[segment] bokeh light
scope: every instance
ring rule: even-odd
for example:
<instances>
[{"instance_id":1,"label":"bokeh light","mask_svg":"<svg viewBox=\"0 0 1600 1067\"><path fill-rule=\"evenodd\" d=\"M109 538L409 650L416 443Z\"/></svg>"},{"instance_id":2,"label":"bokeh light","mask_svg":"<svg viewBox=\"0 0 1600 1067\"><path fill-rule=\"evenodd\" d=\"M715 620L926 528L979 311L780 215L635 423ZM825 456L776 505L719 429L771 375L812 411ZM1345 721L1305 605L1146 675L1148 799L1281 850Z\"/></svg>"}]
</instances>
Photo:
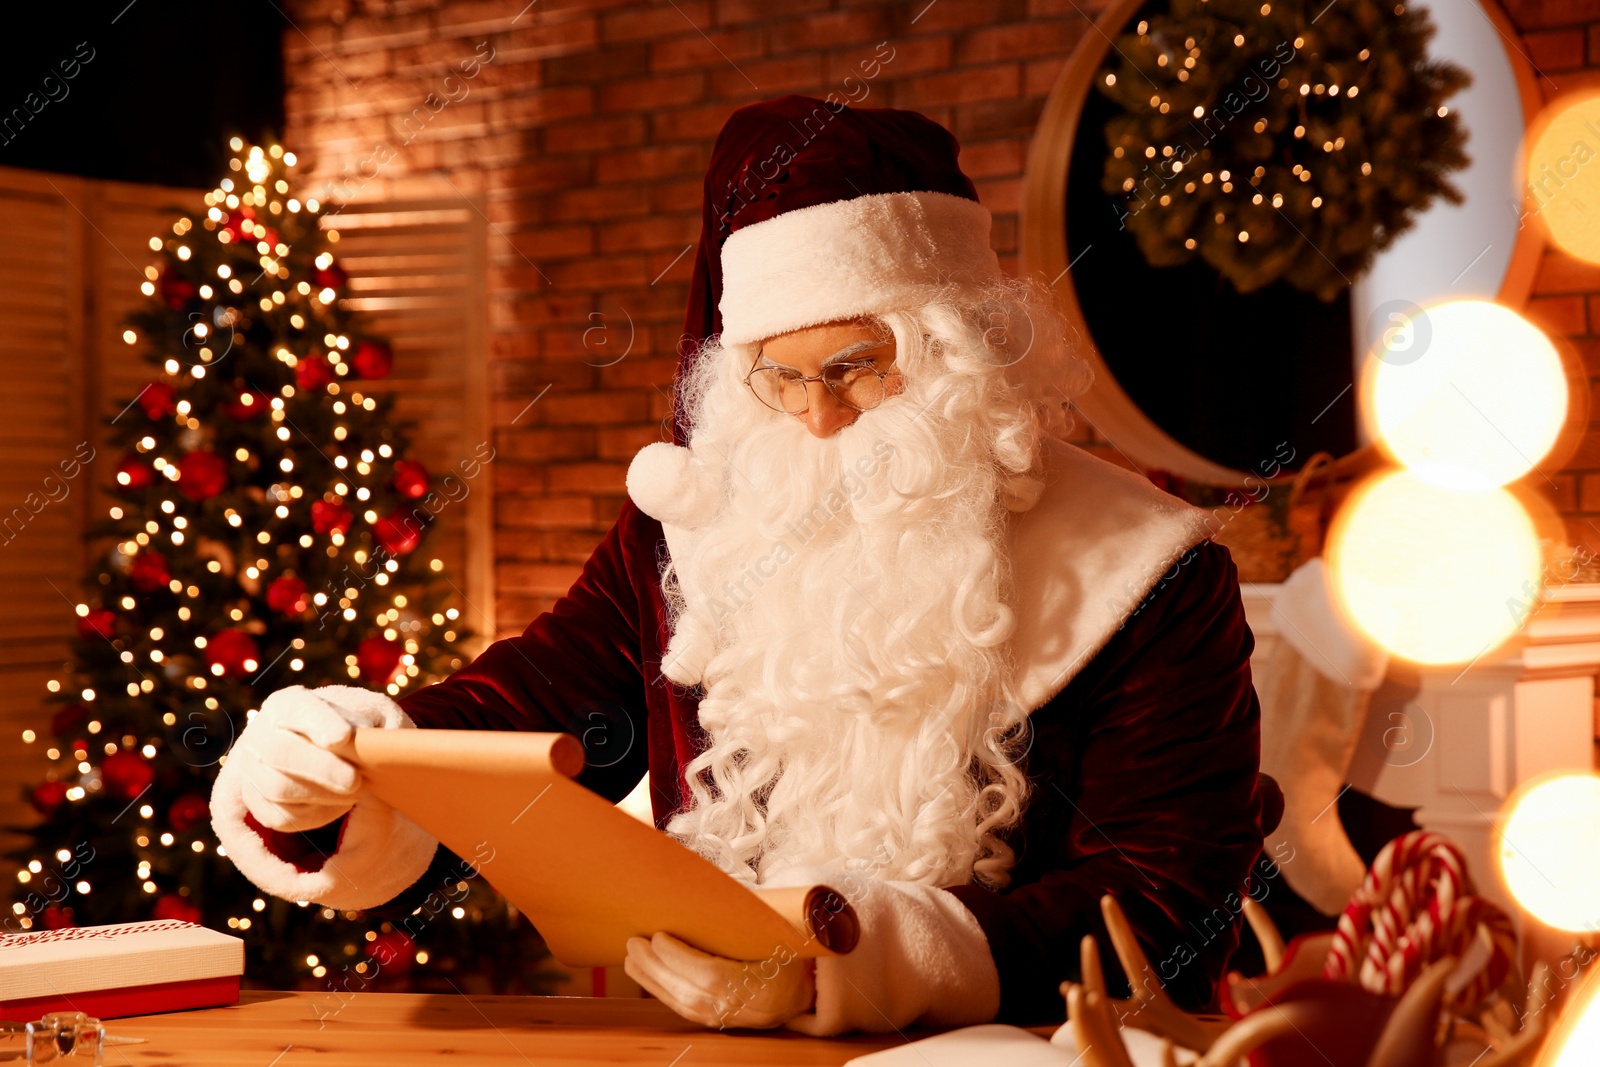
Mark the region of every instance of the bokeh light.
<instances>
[{"instance_id":1,"label":"bokeh light","mask_svg":"<svg viewBox=\"0 0 1600 1067\"><path fill-rule=\"evenodd\" d=\"M1426 482L1453 489L1484 489L1503 485L1526 474L1553 448L1566 420L1568 387L1561 356L1545 334L1510 308L1484 300L1459 300L1426 308L1417 324L1387 332L1368 363L1363 398L1369 427L1383 450Z\"/></svg>"},{"instance_id":2,"label":"bokeh light","mask_svg":"<svg viewBox=\"0 0 1600 1067\"><path fill-rule=\"evenodd\" d=\"M1328 536L1327 555L1338 604L1348 618L1396 656L1425 664L1468 662L1512 635L1524 620L1507 605L1524 601L1542 578L1542 559L1536 525L1522 502L1504 489L1470 492L1442 488L1401 470L1376 477L1357 489L1343 507Z\"/></svg>"},{"instance_id":3,"label":"bokeh light","mask_svg":"<svg viewBox=\"0 0 1600 1067\"><path fill-rule=\"evenodd\" d=\"M1600 974L1591 974L1571 1001L1548 1042L1538 1062L1538 1067L1591 1067L1595 1064L1600 1046Z\"/></svg>"},{"instance_id":4,"label":"bokeh light","mask_svg":"<svg viewBox=\"0 0 1600 1067\"><path fill-rule=\"evenodd\" d=\"M1600 262L1600 132L1600 94L1588 93L1555 102L1545 109L1530 137L1526 163L1527 195L1523 210L1534 219L1542 221L1552 242L1569 254L1593 262Z\"/></svg>"},{"instance_id":5,"label":"bokeh light","mask_svg":"<svg viewBox=\"0 0 1600 1067\"><path fill-rule=\"evenodd\" d=\"M1520 906L1547 925L1571 932L1600 932L1600 777L1583 772L1542 777L1522 786L1505 805L1496 837L1497 863L1503 883Z\"/></svg>"}]
</instances>

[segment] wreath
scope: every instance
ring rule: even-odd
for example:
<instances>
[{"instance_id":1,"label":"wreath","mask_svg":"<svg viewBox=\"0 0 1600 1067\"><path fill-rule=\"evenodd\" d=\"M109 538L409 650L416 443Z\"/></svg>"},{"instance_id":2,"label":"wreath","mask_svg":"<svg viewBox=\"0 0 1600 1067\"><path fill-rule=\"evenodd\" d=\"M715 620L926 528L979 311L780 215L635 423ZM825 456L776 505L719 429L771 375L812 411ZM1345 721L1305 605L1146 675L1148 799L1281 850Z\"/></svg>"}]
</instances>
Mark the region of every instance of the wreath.
<instances>
[{"instance_id":1,"label":"wreath","mask_svg":"<svg viewBox=\"0 0 1600 1067\"><path fill-rule=\"evenodd\" d=\"M1096 75L1097 88L1121 108L1105 125L1108 150L1102 186L1153 267L1181 265L1199 255L1243 293L1283 280L1328 301L1353 282L1437 195L1459 204L1463 198L1448 176L1466 165L1465 132L1445 101L1471 81L1465 70L1427 55L1434 27L1425 10L1389 0L1172 0L1166 14L1150 14L1117 39L1108 62Z\"/></svg>"}]
</instances>

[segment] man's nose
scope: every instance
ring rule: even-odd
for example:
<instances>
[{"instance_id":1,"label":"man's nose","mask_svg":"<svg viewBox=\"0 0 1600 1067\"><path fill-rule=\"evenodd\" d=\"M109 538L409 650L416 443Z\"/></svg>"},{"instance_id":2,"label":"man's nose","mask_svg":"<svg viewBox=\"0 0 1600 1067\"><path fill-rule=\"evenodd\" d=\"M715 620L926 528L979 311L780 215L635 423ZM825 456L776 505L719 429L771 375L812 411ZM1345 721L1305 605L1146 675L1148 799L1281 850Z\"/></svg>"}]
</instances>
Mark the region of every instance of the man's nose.
<instances>
[{"instance_id":1,"label":"man's nose","mask_svg":"<svg viewBox=\"0 0 1600 1067\"><path fill-rule=\"evenodd\" d=\"M819 438L826 438L854 421L859 413L840 402L821 381L807 382L809 404L807 410L802 416L810 433Z\"/></svg>"},{"instance_id":2,"label":"man's nose","mask_svg":"<svg viewBox=\"0 0 1600 1067\"><path fill-rule=\"evenodd\" d=\"M842 404L831 389L820 382L806 382L806 397L810 402L800 418L805 419L805 429L811 430L812 437L829 437L854 422L861 413Z\"/></svg>"}]
</instances>

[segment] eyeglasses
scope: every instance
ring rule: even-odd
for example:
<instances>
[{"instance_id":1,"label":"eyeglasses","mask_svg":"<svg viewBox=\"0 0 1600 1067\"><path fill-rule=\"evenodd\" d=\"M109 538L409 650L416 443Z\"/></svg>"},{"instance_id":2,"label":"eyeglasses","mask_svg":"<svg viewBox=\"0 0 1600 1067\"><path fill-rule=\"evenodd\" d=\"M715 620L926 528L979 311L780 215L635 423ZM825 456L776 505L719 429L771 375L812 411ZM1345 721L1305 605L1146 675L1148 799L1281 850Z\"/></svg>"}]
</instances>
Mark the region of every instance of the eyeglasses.
<instances>
[{"instance_id":1,"label":"eyeglasses","mask_svg":"<svg viewBox=\"0 0 1600 1067\"><path fill-rule=\"evenodd\" d=\"M864 359L828 364L819 375L805 376L790 368L774 366L757 366L747 375L746 384L763 404L776 411L792 415L803 415L809 408L808 382L821 381L831 394L845 406L858 412L866 411L879 405L892 392L887 379L900 376L898 370L892 366L880 369L873 360Z\"/></svg>"}]
</instances>

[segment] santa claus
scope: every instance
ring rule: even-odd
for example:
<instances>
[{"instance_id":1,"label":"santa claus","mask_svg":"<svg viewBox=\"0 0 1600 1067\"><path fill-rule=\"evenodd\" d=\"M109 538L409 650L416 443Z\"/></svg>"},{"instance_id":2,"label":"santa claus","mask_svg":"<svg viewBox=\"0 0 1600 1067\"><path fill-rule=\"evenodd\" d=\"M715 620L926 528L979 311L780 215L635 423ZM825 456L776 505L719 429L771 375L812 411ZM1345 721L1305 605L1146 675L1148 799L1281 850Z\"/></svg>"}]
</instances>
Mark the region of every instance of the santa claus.
<instances>
[{"instance_id":1,"label":"santa claus","mask_svg":"<svg viewBox=\"0 0 1600 1067\"><path fill-rule=\"evenodd\" d=\"M1081 936L1106 937L1098 900L1117 894L1159 974L1180 1005L1205 1008L1237 939L1238 902L1262 847L1257 708L1237 575L1225 549L1207 540L1206 514L1064 441L1067 403L1083 376L1044 285L1003 275L990 244L991 216L958 166L955 138L922 115L789 96L736 110L714 147L676 395L675 442L645 447L627 472L628 501L569 593L518 636L498 641L455 676L394 701L350 686L273 693L236 743L212 794L216 832L241 870L268 893L405 916L460 863L419 828L363 790L357 769L332 752L359 726L571 731L590 755L581 783L619 801L649 772L656 825L736 877L767 885L818 878L844 890L862 922L855 951L814 961L718 959L663 932L630 941L626 972L684 1016L711 1026L787 1026L810 1033L1062 1018L1059 982L1077 975Z\"/></svg>"}]
</instances>

